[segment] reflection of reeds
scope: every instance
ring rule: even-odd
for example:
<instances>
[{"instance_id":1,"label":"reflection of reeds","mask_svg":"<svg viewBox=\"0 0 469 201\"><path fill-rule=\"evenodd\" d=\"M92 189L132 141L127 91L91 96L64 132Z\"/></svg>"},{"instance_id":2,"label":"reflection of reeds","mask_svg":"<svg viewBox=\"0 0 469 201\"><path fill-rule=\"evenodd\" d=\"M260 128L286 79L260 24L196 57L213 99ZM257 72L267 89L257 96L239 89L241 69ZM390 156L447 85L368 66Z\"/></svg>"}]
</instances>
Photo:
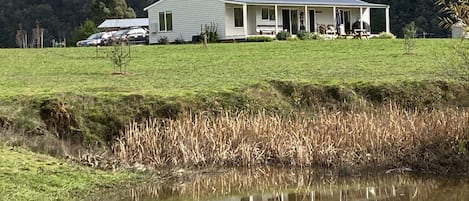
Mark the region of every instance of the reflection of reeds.
<instances>
[{"instance_id":1,"label":"reflection of reeds","mask_svg":"<svg viewBox=\"0 0 469 201\"><path fill-rule=\"evenodd\" d=\"M362 168L378 167L387 168L408 166L420 170L441 171L464 166L469 160L466 155L469 138L469 111L450 109L440 111L410 112L391 106L368 112L321 112L315 117L284 117L262 113L255 114L235 113L227 113L215 117L200 115L187 115L177 120L150 120L142 124L131 123L113 147L116 156L129 164L139 163L161 167L170 166L204 166L208 165L229 166L247 166L271 164L275 165Z\"/></svg>"},{"instance_id":2,"label":"reflection of reeds","mask_svg":"<svg viewBox=\"0 0 469 201\"><path fill-rule=\"evenodd\" d=\"M314 191L316 195L320 195L324 198L328 196L332 196L336 197L343 192L348 192L348 198L362 198L358 192L362 192L367 188L373 188L383 194L392 196L392 187L407 189L406 195L417 201L427 201L434 197L440 197L434 200L445 200L444 196L455 198L447 200L465 200L469 195L466 191L468 187L468 183L460 183L456 180L453 180L454 183L448 183L442 179L426 179L403 175L389 175L366 178L335 178L333 183L329 183L330 180L319 175L311 174L310 170L302 169L277 169L247 169L229 170L221 174L199 174L155 184L147 184L133 186L129 189L116 189L119 194L105 193L100 194L100 200L108 200L106 196L113 198L118 197L124 200L173 200L223 200L222 198L234 196L240 198L251 195L270 194L278 194L282 193L287 194L295 193L301 197L305 193ZM467 180L459 180L462 182L467 182ZM319 201L327 199L314 199Z\"/></svg>"}]
</instances>

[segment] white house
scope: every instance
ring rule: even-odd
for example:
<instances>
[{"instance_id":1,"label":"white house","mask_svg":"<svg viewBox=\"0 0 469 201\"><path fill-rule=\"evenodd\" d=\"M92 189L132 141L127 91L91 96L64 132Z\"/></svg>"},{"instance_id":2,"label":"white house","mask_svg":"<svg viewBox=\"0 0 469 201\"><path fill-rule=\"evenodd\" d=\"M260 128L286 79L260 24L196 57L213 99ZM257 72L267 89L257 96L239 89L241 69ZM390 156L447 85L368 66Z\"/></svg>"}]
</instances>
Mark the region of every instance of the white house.
<instances>
[{"instance_id":1,"label":"white house","mask_svg":"<svg viewBox=\"0 0 469 201\"><path fill-rule=\"evenodd\" d=\"M189 42L193 36L200 34L202 25L213 23L217 25L217 32L220 40L237 39L242 39L251 35L272 34L285 30L295 35L300 30L315 32L321 31L326 27L344 35L353 31L362 31L369 26L371 9L384 9L386 23L384 31L390 32L389 5L367 3L360 0L160 0L145 8L148 13L150 34L150 43L157 43L160 37L167 37L169 41L173 41L179 37Z\"/></svg>"}]
</instances>

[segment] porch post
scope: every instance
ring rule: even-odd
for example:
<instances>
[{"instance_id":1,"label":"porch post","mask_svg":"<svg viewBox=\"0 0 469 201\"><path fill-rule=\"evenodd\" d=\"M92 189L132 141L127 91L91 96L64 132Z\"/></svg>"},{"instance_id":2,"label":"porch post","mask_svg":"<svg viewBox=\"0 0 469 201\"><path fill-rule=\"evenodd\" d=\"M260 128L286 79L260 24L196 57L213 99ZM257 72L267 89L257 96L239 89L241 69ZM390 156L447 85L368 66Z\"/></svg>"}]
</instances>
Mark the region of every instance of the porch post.
<instances>
[{"instance_id":1,"label":"porch post","mask_svg":"<svg viewBox=\"0 0 469 201\"><path fill-rule=\"evenodd\" d=\"M363 9L364 8L360 7L360 29L363 30Z\"/></svg>"},{"instance_id":2,"label":"porch post","mask_svg":"<svg viewBox=\"0 0 469 201\"><path fill-rule=\"evenodd\" d=\"M243 5L243 22L244 34L247 38L248 33L247 28L248 24L247 13L247 5L245 2Z\"/></svg>"},{"instance_id":3,"label":"porch post","mask_svg":"<svg viewBox=\"0 0 469 201\"><path fill-rule=\"evenodd\" d=\"M389 13L390 9L390 6L387 6L385 10L386 16L386 32L389 33L390 33L390 11Z\"/></svg>"},{"instance_id":4,"label":"porch post","mask_svg":"<svg viewBox=\"0 0 469 201\"><path fill-rule=\"evenodd\" d=\"M337 29L337 25L336 21L337 23L336 14L336 8L337 7L333 6L333 23L332 21L333 26L335 29L336 31ZM327 27L326 28L327 30Z\"/></svg>"},{"instance_id":5,"label":"porch post","mask_svg":"<svg viewBox=\"0 0 469 201\"><path fill-rule=\"evenodd\" d=\"M308 7L309 6L305 5L304 18L304 22L305 30L308 32L310 32L310 29L308 21L309 20L308 13Z\"/></svg>"},{"instance_id":6,"label":"porch post","mask_svg":"<svg viewBox=\"0 0 469 201\"><path fill-rule=\"evenodd\" d=\"M279 33L278 32L278 19L279 21L278 16L278 6L279 5L275 4L275 34Z\"/></svg>"}]
</instances>

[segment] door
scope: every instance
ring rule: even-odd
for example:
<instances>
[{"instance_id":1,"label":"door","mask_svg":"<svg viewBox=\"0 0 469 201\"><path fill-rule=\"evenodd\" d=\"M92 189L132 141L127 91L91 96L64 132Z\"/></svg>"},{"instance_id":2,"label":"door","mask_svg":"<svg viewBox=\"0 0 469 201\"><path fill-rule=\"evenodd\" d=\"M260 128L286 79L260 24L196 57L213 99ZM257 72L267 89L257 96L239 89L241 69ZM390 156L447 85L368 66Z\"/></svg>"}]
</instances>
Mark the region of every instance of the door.
<instances>
[{"instance_id":1,"label":"door","mask_svg":"<svg viewBox=\"0 0 469 201\"><path fill-rule=\"evenodd\" d=\"M291 10L291 34L297 34L299 30L299 19L298 10Z\"/></svg>"},{"instance_id":2,"label":"door","mask_svg":"<svg viewBox=\"0 0 469 201\"><path fill-rule=\"evenodd\" d=\"M287 30L289 32L291 31L290 26L290 10L282 10L283 26L283 30Z\"/></svg>"},{"instance_id":3,"label":"door","mask_svg":"<svg viewBox=\"0 0 469 201\"><path fill-rule=\"evenodd\" d=\"M352 31L352 23L350 18L351 12L348 10L344 10L342 14L343 18L342 22L344 23L345 32L348 33Z\"/></svg>"},{"instance_id":4,"label":"door","mask_svg":"<svg viewBox=\"0 0 469 201\"><path fill-rule=\"evenodd\" d=\"M282 10L283 26L283 30L286 30L292 34L297 34L299 29L299 19L298 10L292 10L284 9L286 10Z\"/></svg>"},{"instance_id":5,"label":"door","mask_svg":"<svg viewBox=\"0 0 469 201\"><path fill-rule=\"evenodd\" d=\"M317 32L316 27L316 21L315 10L309 10L309 20L310 32Z\"/></svg>"}]
</instances>

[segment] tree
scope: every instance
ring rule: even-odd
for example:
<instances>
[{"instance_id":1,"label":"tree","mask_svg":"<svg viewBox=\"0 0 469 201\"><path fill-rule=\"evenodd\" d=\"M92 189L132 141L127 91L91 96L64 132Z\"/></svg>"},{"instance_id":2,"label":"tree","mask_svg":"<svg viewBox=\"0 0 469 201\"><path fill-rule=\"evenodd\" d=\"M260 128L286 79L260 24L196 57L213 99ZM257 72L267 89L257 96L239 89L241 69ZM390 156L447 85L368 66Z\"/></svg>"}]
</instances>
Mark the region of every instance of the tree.
<instances>
[{"instance_id":1,"label":"tree","mask_svg":"<svg viewBox=\"0 0 469 201\"><path fill-rule=\"evenodd\" d=\"M436 0L435 3L441 7L440 12L440 13L444 15L443 17L440 17L441 23L440 21L440 25L447 29L451 28L451 26L458 22L460 22L467 26L469 26L469 0Z\"/></svg>"},{"instance_id":2,"label":"tree","mask_svg":"<svg viewBox=\"0 0 469 201\"><path fill-rule=\"evenodd\" d=\"M148 15L147 16L147 12L144 11L144 8L156 2L158 0L127 0L127 2L128 6L133 8L135 12L137 17L145 17L145 19Z\"/></svg>"},{"instance_id":3,"label":"tree","mask_svg":"<svg viewBox=\"0 0 469 201\"><path fill-rule=\"evenodd\" d=\"M404 38L404 46L405 52L406 54L410 54L415 53L416 42L415 40L416 34L416 30L415 23L416 22L412 21L403 28Z\"/></svg>"},{"instance_id":4,"label":"tree","mask_svg":"<svg viewBox=\"0 0 469 201\"><path fill-rule=\"evenodd\" d=\"M100 23L106 19L109 18L113 19L126 18L134 18L137 16L132 8L128 6L125 0L93 0L91 5L92 7L92 11L94 18L93 18L95 23Z\"/></svg>"},{"instance_id":5,"label":"tree","mask_svg":"<svg viewBox=\"0 0 469 201\"><path fill-rule=\"evenodd\" d=\"M73 38L74 43L75 42L84 39L97 32L98 31L96 25L93 21L89 20L86 20L84 23L79 26L78 31L77 29L74 35Z\"/></svg>"}]
</instances>

